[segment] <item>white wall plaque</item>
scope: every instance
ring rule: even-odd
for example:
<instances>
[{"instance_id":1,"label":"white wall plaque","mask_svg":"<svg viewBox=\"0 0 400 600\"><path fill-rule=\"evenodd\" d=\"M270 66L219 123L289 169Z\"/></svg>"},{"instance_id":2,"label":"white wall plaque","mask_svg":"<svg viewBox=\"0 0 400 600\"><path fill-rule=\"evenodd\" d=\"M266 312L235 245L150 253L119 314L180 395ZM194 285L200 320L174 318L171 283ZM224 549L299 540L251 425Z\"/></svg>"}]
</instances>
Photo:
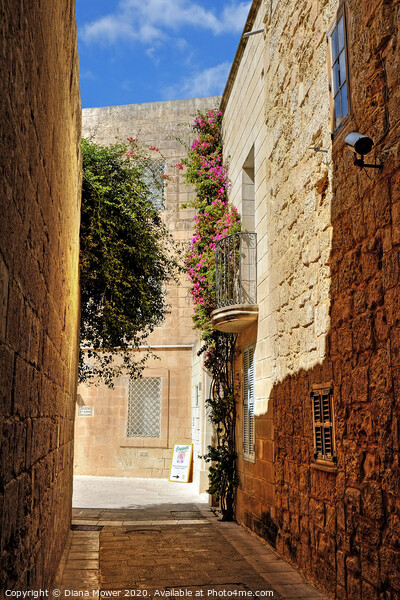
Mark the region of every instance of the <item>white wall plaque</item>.
<instances>
[{"instance_id":1,"label":"white wall plaque","mask_svg":"<svg viewBox=\"0 0 400 600\"><path fill-rule=\"evenodd\" d=\"M78 416L93 416L93 407L89 406L80 406L78 412Z\"/></svg>"}]
</instances>

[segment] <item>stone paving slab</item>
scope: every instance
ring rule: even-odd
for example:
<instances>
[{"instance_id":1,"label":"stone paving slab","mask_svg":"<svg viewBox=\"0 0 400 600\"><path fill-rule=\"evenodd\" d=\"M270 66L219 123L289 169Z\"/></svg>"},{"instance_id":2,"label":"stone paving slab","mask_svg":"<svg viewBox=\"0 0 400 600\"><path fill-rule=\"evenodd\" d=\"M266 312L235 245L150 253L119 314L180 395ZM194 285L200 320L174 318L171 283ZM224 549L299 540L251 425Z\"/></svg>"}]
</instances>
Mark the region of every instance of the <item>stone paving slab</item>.
<instances>
[{"instance_id":1,"label":"stone paving slab","mask_svg":"<svg viewBox=\"0 0 400 600\"><path fill-rule=\"evenodd\" d=\"M257 574L221 536L216 535L215 529L211 523L205 522L201 524L183 525L178 528L162 524L157 531L131 531L103 529L100 535L100 586L102 590L146 590L150 598L157 597L156 590L160 592L172 587L186 590L190 588L211 589L216 585L223 586L235 586L257 592L265 589L265 580ZM115 552L117 548L124 558L123 563L116 561ZM276 593L273 597L280 597Z\"/></svg>"},{"instance_id":2,"label":"stone paving slab","mask_svg":"<svg viewBox=\"0 0 400 600\"><path fill-rule=\"evenodd\" d=\"M279 600L326 600L325 596L306 582L298 572L284 561L266 544L235 523L222 523L206 504L179 504L167 503L160 511L156 505L135 510L99 509L74 509L72 540L62 582L60 598L83 597L94 600L100 597L155 599L166 597L217 599L227 597L236 598L273 598Z\"/></svg>"}]
</instances>

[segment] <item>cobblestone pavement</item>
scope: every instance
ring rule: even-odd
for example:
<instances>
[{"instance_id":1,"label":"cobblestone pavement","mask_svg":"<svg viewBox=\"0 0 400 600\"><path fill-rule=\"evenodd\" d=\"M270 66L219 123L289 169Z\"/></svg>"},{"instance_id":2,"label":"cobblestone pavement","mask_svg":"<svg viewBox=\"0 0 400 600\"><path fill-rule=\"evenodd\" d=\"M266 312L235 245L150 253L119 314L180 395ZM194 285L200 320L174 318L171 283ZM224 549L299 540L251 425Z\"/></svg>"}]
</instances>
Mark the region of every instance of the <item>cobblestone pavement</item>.
<instances>
[{"instance_id":1,"label":"cobblestone pavement","mask_svg":"<svg viewBox=\"0 0 400 600\"><path fill-rule=\"evenodd\" d=\"M151 599L160 597L201 598L248 598L254 596L279 599L326 600L325 596L305 581L299 573L275 554L272 549L235 523L221 523L206 504L183 503L185 504L168 503L132 509L73 509L71 544L60 586L61 598L85 597L91 599L102 597Z\"/></svg>"}]
</instances>

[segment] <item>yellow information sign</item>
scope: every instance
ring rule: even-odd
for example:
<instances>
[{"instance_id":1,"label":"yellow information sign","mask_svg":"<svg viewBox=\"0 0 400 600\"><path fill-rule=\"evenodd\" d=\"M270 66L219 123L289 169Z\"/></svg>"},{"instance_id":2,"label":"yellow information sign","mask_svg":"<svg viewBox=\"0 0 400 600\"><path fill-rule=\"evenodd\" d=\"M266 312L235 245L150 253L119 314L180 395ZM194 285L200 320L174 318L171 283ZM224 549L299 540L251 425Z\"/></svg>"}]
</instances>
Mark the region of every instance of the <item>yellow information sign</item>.
<instances>
[{"instance_id":1,"label":"yellow information sign","mask_svg":"<svg viewBox=\"0 0 400 600\"><path fill-rule=\"evenodd\" d=\"M191 482L192 472L193 444L178 444L173 445L173 452L171 462L169 481L184 483Z\"/></svg>"}]
</instances>

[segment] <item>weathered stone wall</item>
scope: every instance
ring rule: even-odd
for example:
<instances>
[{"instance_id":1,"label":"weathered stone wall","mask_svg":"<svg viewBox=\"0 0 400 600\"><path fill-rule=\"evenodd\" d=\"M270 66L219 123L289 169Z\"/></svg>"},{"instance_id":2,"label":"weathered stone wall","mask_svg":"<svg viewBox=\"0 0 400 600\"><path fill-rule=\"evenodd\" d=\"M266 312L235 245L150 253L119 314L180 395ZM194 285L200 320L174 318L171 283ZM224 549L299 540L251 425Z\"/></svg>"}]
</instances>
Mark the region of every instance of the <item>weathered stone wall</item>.
<instances>
[{"instance_id":1,"label":"weathered stone wall","mask_svg":"<svg viewBox=\"0 0 400 600\"><path fill-rule=\"evenodd\" d=\"M167 301L170 306L170 311L161 327L156 328L147 340L160 360L149 361L145 376L149 376L156 371L168 375L168 389L163 401L162 430L167 423L167 435L161 434L162 442L151 443L143 439L129 440L126 436L126 427L128 396L128 379L121 378L114 391L104 386L89 388L84 385L79 386L80 403L93 407L93 417L77 416L76 426L75 464L76 475L93 475L143 477L168 477L173 443L191 442L196 437L196 445L203 434L198 430L199 422L198 406L192 406L197 382L192 381L192 359L193 347L198 337L193 328L193 307L189 289L189 281L186 275L181 278L180 286L173 282L167 289ZM187 152L179 139L187 143L193 138L192 121L198 110L205 111L218 105L219 97L202 98L87 109L83 109L83 135L94 139L98 143L106 145L132 137L145 146L158 148L160 152L152 151L152 158L157 159L162 155L166 160L166 172L170 178L165 189L165 218L169 229L177 243L187 244L192 236L194 213L193 208L182 208L182 204L190 199L192 192L184 183L182 171L175 166ZM205 469L195 452L195 477L200 483L200 471ZM202 373L197 364L195 369L197 380L201 381Z\"/></svg>"},{"instance_id":2,"label":"weathered stone wall","mask_svg":"<svg viewBox=\"0 0 400 600\"><path fill-rule=\"evenodd\" d=\"M352 113L331 144L326 140L329 132L322 106L318 112L323 136L316 140L333 151L324 199L312 206L315 219L305 236L318 235L319 254L328 258L329 244L325 238L331 226L332 245L329 259L330 279L325 276L329 267L317 262L317 275L309 269L315 264L316 248L308 258L310 296L321 300L309 317L315 334L321 329L320 310L322 305L324 326L321 332L325 351L308 346L311 358L316 352L317 364L310 361L294 364L294 373L282 373L272 392L274 405L277 548L286 558L299 566L303 573L336 598L363 599L400 596L399 499L399 424L400 404L398 380L399 268L399 47L399 4L391 2L360 3L349 0L346 6ZM272 13L270 24L276 32L281 22L293 28L293 47L282 72L293 73L299 84L310 78L311 52L320 42L320 72L324 78L325 66L322 54L324 33L335 16L336 6L314 2L287 20L290 3L283 3ZM337 468L330 472L313 465L312 421L310 391L312 384L333 382L337 459ZM365 159L384 163L384 171L362 171L353 165L352 151L344 144L344 136L352 131L359 131L375 140L375 151ZM324 174L320 157L315 155L315 167L298 174L302 189L313 186L316 173ZM295 108L293 118L307 131L308 124L304 112L307 102L315 96L310 88L307 98ZM325 209L329 228L323 228L317 214ZM294 242L295 250L306 245L304 237ZM289 158L294 141L289 138L285 149ZM289 320L296 306L289 302L287 316ZM327 85L321 80L319 89L325 90L327 103ZM291 332L291 343L302 346ZM288 159L282 165L287 172L291 167ZM288 125L281 121L282 132Z\"/></svg>"},{"instance_id":3,"label":"weathered stone wall","mask_svg":"<svg viewBox=\"0 0 400 600\"><path fill-rule=\"evenodd\" d=\"M0 104L0 189L1 215L0 238L0 366L1 380L0 433L1 437L0 462L0 597L8 589L24 590L44 588L50 584L62 552L70 526L72 479L73 430L76 388L79 296L78 291L78 268L80 183L79 162L80 111L74 1L20 3L13 0L0 0L0 70L2 85Z\"/></svg>"},{"instance_id":4,"label":"weathered stone wall","mask_svg":"<svg viewBox=\"0 0 400 600\"><path fill-rule=\"evenodd\" d=\"M272 349L267 321L270 310L269 300L265 292L268 287L269 275L267 267L267 221L265 211L266 204L267 132L265 125L264 104L265 89L264 34L257 34L246 40L242 40L238 48L228 83L222 101L224 113L223 128L225 161L229 161L229 174L231 181L230 200L238 209L242 217L243 228L257 233L257 253L259 321L257 326L253 326L240 335L237 344L239 352L236 365L238 373L242 374L243 364L242 350L245 346L255 342L255 385L256 411L259 416L257 426L256 460L253 462L243 458L243 427L242 390L238 388L237 419L237 442L239 485L237 492L236 519L252 528L260 524L264 514L269 513L273 504L274 483L273 450L272 406L268 407L268 395L272 386L271 373L271 353ZM265 7L262 2L254 1L247 20L245 31L262 29L264 24Z\"/></svg>"},{"instance_id":5,"label":"weathered stone wall","mask_svg":"<svg viewBox=\"0 0 400 600\"><path fill-rule=\"evenodd\" d=\"M250 38L225 91L225 152L231 156L232 198L241 210L246 199L240 174L248 153L249 131L255 141L255 227L258 234L258 293L259 315L257 331L249 329L239 337L239 348L256 341L256 458L253 466L241 458L241 407L238 426L240 484L237 511L238 519L277 546L277 550L333 598L400 598L399 429L399 258L400 228L399 179L399 3L379 1L371 3L345 2L348 30L349 77L351 90L351 115L331 141L326 36L342 4L338 1L314 0L303 1L265 2L265 39L255 36L264 51L261 76L263 80L265 116L262 127L254 117L257 107L252 105L254 75L261 68L257 49L248 63ZM333 383L337 466L330 469L314 462L311 390L313 385ZM383 161L383 171L362 171L353 164L352 151L344 144L344 137L353 130L372 137L376 150L366 157L366 162ZM310 150L309 146L327 148L327 154ZM272 463L272 449L274 466L273 482L268 467ZM257 159L257 143L262 149Z\"/></svg>"},{"instance_id":6,"label":"weathered stone wall","mask_svg":"<svg viewBox=\"0 0 400 600\"><path fill-rule=\"evenodd\" d=\"M314 382L331 381L331 372L326 365L331 285L330 260L332 232L331 222L332 176L330 114L326 35L334 19L338 5L338 1L309 0L303 4L287 0L271 4L265 18L265 120L267 131L266 174L267 200L264 210L266 225L266 269L268 284L260 296L268 299L269 309L265 323L272 358L266 366L271 374L272 385L268 393L273 408L274 450L274 506L261 528L256 522L259 533L274 544L281 554L298 565L319 586L324 586L329 566L319 560L322 543L316 548L307 536L318 525L319 513L312 504L329 495L330 489L322 483L316 492L317 483L329 477L325 472L312 470L312 423L310 393L311 379L301 373L314 373ZM309 147L328 149L327 153L313 151ZM298 549L293 550L294 540L299 538ZM304 440L304 431L310 436ZM260 419L256 416L256 429Z\"/></svg>"},{"instance_id":7,"label":"weathered stone wall","mask_svg":"<svg viewBox=\"0 0 400 600\"><path fill-rule=\"evenodd\" d=\"M266 225L266 247L260 249L265 258L262 268L267 284L260 290L261 302L268 297L269 307L264 325L265 335L272 347L269 370L274 383L303 368L308 369L323 360L326 355L326 336L329 329L329 303L330 281L329 258L332 232L330 220L331 190L331 155L310 150L311 146L330 150L330 116L328 84L326 35L332 23L338 4L336 0L308 0L303 4L290 0L272 4L266 14L265 75L265 122L267 130L266 171L266 202L263 208L263 214Z\"/></svg>"}]
</instances>

